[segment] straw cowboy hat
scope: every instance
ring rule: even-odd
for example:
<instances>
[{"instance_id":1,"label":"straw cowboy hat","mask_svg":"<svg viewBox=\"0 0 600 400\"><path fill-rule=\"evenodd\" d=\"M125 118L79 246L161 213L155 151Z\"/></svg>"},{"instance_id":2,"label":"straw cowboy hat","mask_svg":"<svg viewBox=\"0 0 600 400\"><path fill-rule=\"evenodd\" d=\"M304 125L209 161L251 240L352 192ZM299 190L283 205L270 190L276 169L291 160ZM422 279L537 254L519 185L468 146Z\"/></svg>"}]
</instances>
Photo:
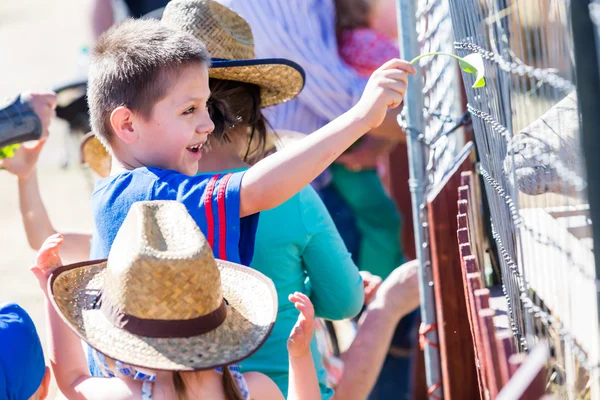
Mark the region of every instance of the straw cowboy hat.
<instances>
[{"instance_id":1,"label":"straw cowboy hat","mask_svg":"<svg viewBox=\"0 0 600 400\"><path fill-rule=\"evenodd\" d=\"M167 26L190 33L204 43L212 58L209 76L213 78L251 83L261 87L261 106L266 107L284 102L298 96L304 85L305 73L299 65L291 60L275 58L263 59L255 59L253 35L249 24L240 16L230 9L212 0L171 0L164 9L161 21Z\"/></svg>"},{"instance_id":2,"label":"straw cowboy hat","mask_svg":"<svg viewBox=\"0 0 600 400\"><path fill-rule=\"evenodd\" d=\"M253 35L249 24L234 11L212 0L171 0L165 8L157 9L143 18L162 18L162 22L176 29L187 31L205 43L207 49L212 57L212 63L208 75L213 78L256 84L261 87L261 106L266 107L284 102L297 96L304 86L305 72L299 65L287 59L255 59ZM103 178L110 174L110 155L101 143L91 133L82 138L81 146L82 160L86 163ZM280 141L277 136L269 135L267 146L267 152L277 148ZM299 137L301 136L285 133L278 135L282 138Z\"/></svg>"},{"instance_id":3,"label":"straw cowboy hat","mask_svg":"<svg viewBox=\"0 0 600 400\"><path fill-rule=\"evenodd\" d=\"M81 338L103 354L130 365L157 370L186 371L216 368L238 362L252 355L267 338L275 322L277 311L277 295L272 281L256 270L214 258L210 246L183 204L173 201L150 201L134 203L114 241L108 260L92 261L61 267L52 273L48 284L53 305L63 319Z\"/></svg>"}]
</instances>

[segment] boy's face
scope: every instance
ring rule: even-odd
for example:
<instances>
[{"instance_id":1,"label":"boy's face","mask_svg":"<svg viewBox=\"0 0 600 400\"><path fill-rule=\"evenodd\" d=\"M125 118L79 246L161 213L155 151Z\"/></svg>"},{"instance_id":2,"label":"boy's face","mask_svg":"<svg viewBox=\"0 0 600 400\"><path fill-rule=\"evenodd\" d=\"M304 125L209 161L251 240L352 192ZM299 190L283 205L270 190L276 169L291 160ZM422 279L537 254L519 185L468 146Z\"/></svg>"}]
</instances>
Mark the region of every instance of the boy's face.
<instances>
[{"instance_id":1,"label":"boy's face","mask_svg":"<svg viewBox=\"0 0 600 400\"><path fill-rule=\"evenodd\" d=\"M202 156L202 147L215 126L209 116L207 104L210 96L208 71L205 65L194 64L183 68L172 78L171 85L165 97L155 104L149 119L137 118L137 123L140 134L135 147L136 158L144 165L179 171L184 174L192 176L198 172L198 162Z\"/></svg>"}]
</instances>

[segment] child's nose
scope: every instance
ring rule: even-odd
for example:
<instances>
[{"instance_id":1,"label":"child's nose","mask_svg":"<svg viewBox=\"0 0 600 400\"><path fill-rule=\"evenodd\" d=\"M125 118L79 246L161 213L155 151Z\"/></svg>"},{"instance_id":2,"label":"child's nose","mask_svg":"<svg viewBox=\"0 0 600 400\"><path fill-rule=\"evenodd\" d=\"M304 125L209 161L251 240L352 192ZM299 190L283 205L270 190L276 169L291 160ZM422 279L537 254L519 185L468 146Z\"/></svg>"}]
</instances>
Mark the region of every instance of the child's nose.
<instances>
[{"instance_id":1,"label":"child's nose","mask_svg":"<svg viewBox=\"0 0 600 400\"><path fill-rule=\"evenodd\" d=\"M210 134L214 131L215 127L214 123L211 118L207 116L202 122L200 126L199 125L199 130L201 133L205 133Z\"/></svg>"}]
</instances>

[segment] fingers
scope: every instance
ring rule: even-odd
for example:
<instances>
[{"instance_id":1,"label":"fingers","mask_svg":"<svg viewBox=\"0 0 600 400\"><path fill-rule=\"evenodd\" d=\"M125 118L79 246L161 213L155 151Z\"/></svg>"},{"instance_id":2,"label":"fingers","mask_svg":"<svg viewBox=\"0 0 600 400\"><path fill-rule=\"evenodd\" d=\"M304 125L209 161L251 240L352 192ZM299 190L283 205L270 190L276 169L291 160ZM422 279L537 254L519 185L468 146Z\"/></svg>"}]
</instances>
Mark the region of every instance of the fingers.
<instances>
[{"instance_id":1,"label":"fingers","mask_svg":"<svg viewBox=\"0 0 600 400\"><path fill-rule=\"evenodd\" d=\"M304 294L299 292L295 292L294 294L289 295L289 300L294 303L296 309L298 309L302 314L298 317L303 318L310 319L314 318L314 307L312 303L308 297Z\"/></svg>"},{"instance_id":2,"label":"fingers","mask_svg":"<svg viewBox=\"0 0 600 400\"><path fill-rule=\"evenodd\" d=\"M37 267L42 270L47 270L54 269L62 265L61 259L58 254L58 250L59 246L63 243L64 239L62 234L58 233L51 236L45 240L40 249L37 256Z\"/></svg>"},{"instance_id":3,"label":"fingers","mask_svg":"<svg viewBox=\"0 0 600 400\"><path fill-rule=\"evenodd\" d=\"M415 74L416 72L415 68L407 61L395 58L395 59L390 60L382 65L379 69L380 70L390 70L392 69L401 70L407 73L411 74Z\"/></svg>"},{"instance_id":4,"label":"fingers","mask_svg":"<svg viewBox=\"0 0 600 400\"><path fill-rule=\"evenodd\" d=\"M51 109L55 109L57 104L57 96L55 92L49 91L45 91L41 92L24 92L21 96L24 100L29 101L32 105L41 106L45 106Z\"/></svg>"}]
</instances>

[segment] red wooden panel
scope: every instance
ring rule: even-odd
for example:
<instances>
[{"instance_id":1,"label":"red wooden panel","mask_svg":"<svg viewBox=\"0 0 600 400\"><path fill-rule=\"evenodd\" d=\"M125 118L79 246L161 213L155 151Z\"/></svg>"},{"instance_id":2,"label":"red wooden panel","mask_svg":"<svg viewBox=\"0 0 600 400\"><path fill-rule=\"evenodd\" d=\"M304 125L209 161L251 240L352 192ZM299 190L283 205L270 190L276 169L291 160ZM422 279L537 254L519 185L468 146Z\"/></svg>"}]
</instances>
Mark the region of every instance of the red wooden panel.
<instances>
[{"instance_id":1,"label":"red wooden panel","mask_svg":"<svg viewBox=\"0 0 600 400\"><path fill-rule=\"evenodd\" d=\"M544 396L546 389L547 371L546 366L550 356L548 344L546 341L540 341L526 357L523 353L511 356L509 360L510 368L513 372L511 377L498 396L497 400L511 400L515 399L528 400L538 400Z\"/></svg>"},{"instance_id":2,"label":"red wooden panel","mask_svg":"<svg viewBox=\"0 0 600 400\"><path fill-rule=\"evenodd\" d=\"M487 289L482 289L476 290L474 291L475 299L475 305L478 311L489 308L490 306L490 290L486 288Z\"/></svg>"},{"instance_id":3,"label":"red wooden panel","mask_svg":"<svg viewBox=\"0 0 600 400\"><path fill-rule=\"evenodd\" d=\"M513 343L513 334L509 331L504 331L496 334L496 340L498 348L499 354L499 363L501 364L502 382L502 387L507 384L511 374L509 363L508 361L514 352Z\"/></svg>"},{"instance_id":4,"label":"red wooden panel","mask_svg":"<svg viewBox=\"0 0 600 400\"><path fill-rule=\"evenodd\" d=\"M460 184L460 173L473 169L472 154L473 145L469 143L461 153L453 170L448 173L444 181L430 192L427 204L429 233L432 258L432 269L436 302L438 333L440 349L444 398L459 400L481 398L475 363L473 343L465 298L460 255L458 251L457 224L458 205L458 188Z\"/></svg>"},{"instance_id":5,"label":"red wooden panel","mask_svg":"<svg viewBox=\"0 0 600 400\"><path fill-rule=\"evenodd\" d=\"M486 363L484 367L488 384L489 393L492 400L496 398L499 392L502 387L502 383L505 382L503 373L501 371L502 367L497 344L495 337L495 329L493 321L495 314L494 310L488 308L479 311L479 322L481 327L482 339L484 347ZM506 371L506 376L508 376L508 371Z\"/></svg>"}]
</instances>

